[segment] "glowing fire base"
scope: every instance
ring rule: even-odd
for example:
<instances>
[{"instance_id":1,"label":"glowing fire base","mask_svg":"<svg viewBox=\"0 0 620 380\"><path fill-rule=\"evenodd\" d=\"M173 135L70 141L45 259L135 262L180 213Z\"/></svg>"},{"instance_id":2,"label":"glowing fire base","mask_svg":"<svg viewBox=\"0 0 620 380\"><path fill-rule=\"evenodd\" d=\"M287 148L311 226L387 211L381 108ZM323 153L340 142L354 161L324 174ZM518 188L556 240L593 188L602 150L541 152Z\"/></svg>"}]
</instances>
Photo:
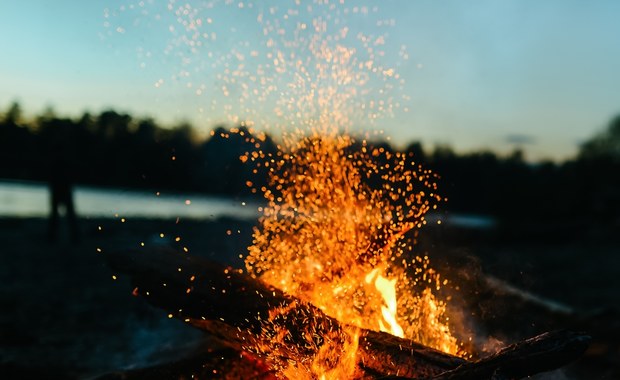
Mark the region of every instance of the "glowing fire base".
<instances>
[{"instance_id":1,"label":"glowing fire base","mask_svg":"<svg viewBox=\"0 0 620 380\"><path fill-rule=\"evenodd\" d=\"M151 303L166 310L171 315L208 332L240 352L260 352L267 365L284 362L302 363L313 360L318 350L330 339L338 339L338 332L348 327L328 316L315 306L300 301L237 270L222 267L199 258L168 250L142 250L106 255L110 263L116 270L130 274L135 287L134 293L142 296ZM474 362L429 348L412 341L381 332L359 329L357 349L353 358L354 368L352 378L375 378L430 379L489 379L500 374L506 378L520 378L565 365L580 356L588 346L589 338L583 335L566 332L546 334L506 347L495 354ZM286 325L287 335L277 347L265 339L279 332L273 329L273 307L286 311L278 314L278 326ZM309 324L316 335L307 335ZM184 368L195 373L201 370ZM264 347L270 347L271 351L266 353ZM271 371L262 377L268 378Z\"/></svg>"}]
</instances>

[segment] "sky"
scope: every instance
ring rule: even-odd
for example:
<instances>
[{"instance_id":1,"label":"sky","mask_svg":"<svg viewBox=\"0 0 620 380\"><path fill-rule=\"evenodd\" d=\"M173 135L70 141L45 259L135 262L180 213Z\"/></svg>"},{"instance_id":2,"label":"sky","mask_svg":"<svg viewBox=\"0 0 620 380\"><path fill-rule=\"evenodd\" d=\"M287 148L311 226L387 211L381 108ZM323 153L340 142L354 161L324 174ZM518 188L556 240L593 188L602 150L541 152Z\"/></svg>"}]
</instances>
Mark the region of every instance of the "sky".
<instances>
[{"instance_id":1,"label":"sky","mask_svg":"<svg viewBox=\"0 0 620 380\"><path fill-rule=\"evenodd\" d=\"M219 123L230 123L230 114L262 121L256 125L276 123L278 97L301 95L289 89L295 73L279 74L268 39L274 38L281 51L301 57L309 54L307 45L284 46L287 39L301 23L311 25L317 15L325 18L336 35L346 26L349 34L338 42L354 48L360 63L372 60L385 76L374 76L353 92L363 100L352 103L353 130L381 129L397 147L418 139L427 147L445 143L462 152L489 148L504 155L516 148L523 148L529 160L566 159L576 154L579 144L605 128L611 118L620 113L620 0L533 0L433 0L333 1L335 8L321 14L321 4L309 1L218 1L96 0L16 1L0 0L0 113L18 100L27 114L36 114L51 106L60 115L77 116L86 111L94 113L110 108L140 117L152 117L168 126L187 120L205 134ZM250 83L251 74L234 78L242 54L245 72L265 71L278 87L260 101L247 97L238 104L246 84L263 96L270 83ZM373 121L358 109L382 99L395 108ZM373 52L367 52L359 41L359 33L374 38ZM182 22L199 20L199 33ZM282 18L288 9L300 10L286 21ZM266 25L276 28L265 35Z\"/></svg>"}]
</instances>

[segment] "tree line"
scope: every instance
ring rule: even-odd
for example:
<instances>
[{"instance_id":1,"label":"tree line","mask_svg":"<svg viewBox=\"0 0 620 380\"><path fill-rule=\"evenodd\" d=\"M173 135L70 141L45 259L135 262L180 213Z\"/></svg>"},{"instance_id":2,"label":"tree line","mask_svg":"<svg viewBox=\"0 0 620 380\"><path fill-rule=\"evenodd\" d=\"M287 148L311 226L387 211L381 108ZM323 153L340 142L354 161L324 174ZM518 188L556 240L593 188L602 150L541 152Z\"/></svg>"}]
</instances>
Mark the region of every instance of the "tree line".
<instances>
[{"instance_id":1,"label":"tree line","mask_svg":"<svg viewBox=\"0 0 620 380\"><path fill-rule=\"evenodd\" d=\"M258 141L262 152L276 154L278 147L270 136L254 137L249 129L240 126L235 134L222 127L216 127L208 138L199 138L189 124L183 123L172 128L164 128L149 118L140 119L109 109L96 115L86 113L77 118L60 117L49 111L28 120L23 117L19 104L15 103L0 114L0 178L47 181L60 170L80 184L189 191L238 196L253 196L246 183L251 177L255 188L267 184L266 172L250 173L253 169L238 158L246 152L258 151ZM418 142L411 143L405 150L419 163L442 175L440 191L449 200L443 209L456 212L492 215L502 220L541 222L551 220L596 220L602 225L617 225L620 214L620 115L610 122L608 127L584 143L576 157L561 163L545 162L533 164L525 161L518 150L506 157L489 151L457 154L450 147L440 146L428 151ZM385 142L373 142L388 152L395 152L394 148Z\"/></svg>"},{"instance_id":2,"label":"tree line","mask_svg":"<svg viewBox=\"0 0 620 380\"><path fill-rule=\"evenodd\" d=\"M183 123L171 128L163 128L150 118L138 119L126 114L107 109L96 116L87 113L76 119L60 117L49 111L28 121L23 119L19 104L13 104L0 118L0 178L24 180L47 181L60 170L70 176L74 183L104 186L130 187L179 191L196 191L217 194L242 194L247 191L244 178L247 170L238 159L240 155L254 148L252 144L234 135L224 138L226 131L223 127L216 128L209 139L199 139L190 124Z\"/></svg>"}]
</instances>

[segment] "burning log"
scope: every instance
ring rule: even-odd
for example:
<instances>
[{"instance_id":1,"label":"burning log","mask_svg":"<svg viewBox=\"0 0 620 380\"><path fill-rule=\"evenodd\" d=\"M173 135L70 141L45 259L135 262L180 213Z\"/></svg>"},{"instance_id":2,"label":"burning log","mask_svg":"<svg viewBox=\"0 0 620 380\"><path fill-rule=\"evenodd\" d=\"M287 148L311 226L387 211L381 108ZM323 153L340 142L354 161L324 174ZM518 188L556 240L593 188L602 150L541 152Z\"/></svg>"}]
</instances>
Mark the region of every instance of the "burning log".
<instances>
[{"instance_id":1,"label":"burning log","mask_svg":"<svg viewBox=\"0 0 620 380\"><path fill-rule=\"evenodd\" d=\"M542 334L508 346L493 354L475 362L464 364L453 370L444 373L432 379L435 380L470 380L491 378L496 379L516 379L526 377L536 373L552 370L558 368L579 357L584 353L590 342L590 337L585 335L568 331L557 331Z\"/></svg>"},{"instance_id":2,"label":"burning log","mask_svg":"<svg viewBox=\"0 0 620 380\"><path fill-rule=\"evenodd\" d=\"M311 304L305 303L236 269L224 267L198 257L163 249L154 249L108 254L109 262L114 269L130 275L134 286L134 294L143 296L152 304L165 310L171 315L213 335L237 350L246 351L256 347L269 347L269 351L259 351L270 360L277 358L281 361L308 361L314 347L321 346L327 335L347 327ZM384 378L388 376L405 379L469 379L490 378L498 373L509 378L518 378L561 366L579 357L588 346L588 337L571 333L545 334L508 347L474 363L386 333L360 329L356 374L361 378ZM287 336L279 345L269 341L277 332L272 329L275 320L286 327ZM314 333L308 334L308 324L312 324Z\"/></svg>"}]
</instances>

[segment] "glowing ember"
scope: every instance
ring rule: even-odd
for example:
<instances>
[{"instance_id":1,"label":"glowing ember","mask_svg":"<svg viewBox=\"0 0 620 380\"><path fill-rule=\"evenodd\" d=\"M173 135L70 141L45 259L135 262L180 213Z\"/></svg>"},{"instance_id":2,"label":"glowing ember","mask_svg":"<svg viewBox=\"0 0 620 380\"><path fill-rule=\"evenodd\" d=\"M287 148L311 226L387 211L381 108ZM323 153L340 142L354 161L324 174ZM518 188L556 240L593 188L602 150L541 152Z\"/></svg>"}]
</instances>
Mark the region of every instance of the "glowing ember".
<instances>
[{"instance_id":1,"label":"glowing ember","mask_svg":"<svg viewBox=\"0 0 620 380\"><path fill-rule=\"evenodd\" d=\"M348 135L317 134L298 139L296 145L274 157L267 157L265 162L270 163L271 187L263 190L269 204L254 234L254 243L249 249L246 265L249 273L301 299L319 307L327 314L347 324L406 337L449 353L458 353L458 343L450 333L445 313L445 304L434 294L441 286L439 274L430 268L428 257L410 257L416 229L425 224L424 214L442 200L435 192L435 176L414 166L408 157L369 147L365 140L358 144ZM354 338L325 338L324 346L316 347L316 357L320 358L325 346L354 340ZM335 348L331 346L331 369L341 365L345 356L334 357ZM291 363L279 363L289 371ZM357 332L338 332L352 335ZM314 372L315 363L308 371ZM327 362L319 360L324 367ZM377 181L373 187L368 184Z\"/></svg>"},{"instance_id":2,"label":"glowing ember","mask_svg":"<svg viewBox=\"0 0 620 380\"><path fill-rule=\"evenodd\" d=\"M252 1L237 4L247 12L260 9L256 17L264 42L260 47L245 43L233 44L230 53L213 60L210 51L201 56L216 37L210 30L212 5L201 8L169 0L168 7L175 20L170 30L174 37L169 50L180 50L183 70L174 78L187 78L200 72L209 61L212 69L223 69L216 77L224 100L211 109L227 111L229 121L248 128L234 128L222 138L237 133L258 149L240 156L241 162L256 166L254 173L269 172L269 186L252 190L263 194L268 204L257 228L245 264L249 274L321 309L345 325L336 331L320 324L302 305L275 306L264 324L261 342L270 342L268 347L247 347L258 352L276 352L294 334L300 335L307 344L292 348L310 354L311 362L272 362L284 378L354 378L360 328L388 332L452 354L458 353L459 345L449 330L444 301L436 295L442 284L439 274L430 267L428 257L417 257L412 254L418 231L425 223L425 214L443 200L438 194L434 174L415 164L409 156L373 146L364 139L357 139L345 132L355 123L367 125L398 110L408 97L399 97L403 81L395 69L407 55L403 47L389 64L382 63L389 55L384 47L387 33L370 34L352 31L346 17L359 17L358 22L367 22L369 14L377 13L377 8L319 0L311 4L299 2L256 7ZM280 126L285 130L282 146L274 153L259 151L265 135L256 135L252 128L256 124ZM302 313L309 326L304 331L288 331L286 320L289 313ZM391 20L378 20L377 27L393 24ZM200 83L200 94L209 87ZM188 82L188 87L196 88L197 83ZM247 185L252 188L256 182L248 180Z\"/></svg>"},{"instance_id":3,"label":"glowing ember","mask_svg":"<svg viewBox=\"0 0 620 380\"><path fill-rule=\"evenodd\" d=\"M435 295L441 284L439 274L430 268L428 258L411 256L417 230L425 224L425 214L443 200L436 191L435 175L414 164L411 157L378 147L344 133L362 113L363 120L372 120L393 110L393 98L388 95L399 77L393 68L379 63L384 37L357 34L355 42L350 39L348 27L333 25L328 15L339 8L318 1L315 7L328 6L327 12L314 18L309 29L298 23L292 36L278 36L278 30L284 30L280 11L261 16L259 21L265 28L269 55L273 58L271 76L262 72L259 88L276 95L274 113L283 120L286 127L296 126L296 131L284 133L283 145L276 154L249 152L240 158L269 172L269 186L259 189L268 202L246 259L248 273L304 301L319 307L328 315L349 326L336 331L320 326L309 314L307 329L301 333L308 343L303 349L311 351L312 362L304 363L290 361L273 363L281 375L288 378L354 378L359 327L399 335L452 354L458 353L459 345L450 332L445 314L445 303ZM293 333L286 328L286 319L291 307L274 308L265 326L263 341L271 342L264 352L274 352ZM380 89L376 98L371 95L373 85ZM310 52L301 59L300 51Z\"/></svg>"}]
</instances>

